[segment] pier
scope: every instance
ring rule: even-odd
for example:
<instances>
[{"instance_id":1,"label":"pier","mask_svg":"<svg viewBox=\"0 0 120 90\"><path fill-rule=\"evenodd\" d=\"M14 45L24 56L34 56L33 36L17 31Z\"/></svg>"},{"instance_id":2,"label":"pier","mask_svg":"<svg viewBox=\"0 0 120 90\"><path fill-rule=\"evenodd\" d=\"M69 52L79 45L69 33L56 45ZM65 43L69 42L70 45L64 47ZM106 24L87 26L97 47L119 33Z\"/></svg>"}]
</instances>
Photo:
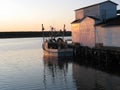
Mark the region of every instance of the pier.
<instances>
[{"instance_id":1,"label":"pier","mask_svg":"<svg viewBox=\"0 0 120 90\"><path fill-rule=\"evenodd\" d=\"M92 48L76 45L73 46L74 50L74 57L77 58L78 58L80 59L77 59L78 63L81 59L80 58L83 58L89 59L89 62L92 62L94 64L100 65L99 64L109 65L113 64L114 65L120 65L120 48L118 47L96 47Z\"/></svg>"}]
</instances>

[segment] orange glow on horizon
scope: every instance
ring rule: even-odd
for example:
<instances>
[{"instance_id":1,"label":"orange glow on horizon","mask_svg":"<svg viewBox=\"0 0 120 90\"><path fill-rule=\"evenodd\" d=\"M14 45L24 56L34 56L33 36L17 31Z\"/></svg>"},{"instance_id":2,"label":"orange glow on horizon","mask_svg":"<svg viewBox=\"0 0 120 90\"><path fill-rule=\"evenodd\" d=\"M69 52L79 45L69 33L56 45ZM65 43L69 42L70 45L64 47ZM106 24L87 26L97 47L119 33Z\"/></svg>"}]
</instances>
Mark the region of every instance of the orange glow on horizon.
<instances>
[{"instance_id":1,"label":"orange glow on horizon","mask_svg":"<svg viewBox=\"0 0 120 90\"><path fill-rule=\"evenodd\" d=\"M65 24L62 24L62 25L58 23L57 25L57 22L54 26L54 24L48 24L46 23L44 24L40 22L28 22L30 23L26 22L22 23L23 22L19 23L0 23L0 32L13 31L42 31L42 29L41 25L43 24L45 29L45 31L49 31L51 29L50 26L54 27L54 28L56 31L63 30L63 25ZM66 26L66 30L69 31L71 30L70 23L68 27L68 23ZM69 28L70 26L70 30Z\"/></svg>"}]
</instances>

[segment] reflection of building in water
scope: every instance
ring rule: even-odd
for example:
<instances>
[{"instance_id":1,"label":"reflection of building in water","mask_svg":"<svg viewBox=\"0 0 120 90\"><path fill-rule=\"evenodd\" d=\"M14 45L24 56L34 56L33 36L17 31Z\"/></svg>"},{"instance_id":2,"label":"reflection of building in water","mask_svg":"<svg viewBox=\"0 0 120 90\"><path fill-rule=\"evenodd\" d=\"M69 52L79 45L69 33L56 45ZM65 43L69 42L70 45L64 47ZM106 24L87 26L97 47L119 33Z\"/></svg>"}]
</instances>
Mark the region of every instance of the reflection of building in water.
<instances>
[{"instance_id":1,"label":"reflection of building in water","mask_svg":"<svg viewBox=\"0 0 120 90\"><path fill-rule=\"evenodd\" d=\"M77 89L80 90L120 90L120 77L114 76L104 72L100 71L87 67L81 66L77 64L73 64L73 77L75 80Z\"/></svg>"}]
</instances>

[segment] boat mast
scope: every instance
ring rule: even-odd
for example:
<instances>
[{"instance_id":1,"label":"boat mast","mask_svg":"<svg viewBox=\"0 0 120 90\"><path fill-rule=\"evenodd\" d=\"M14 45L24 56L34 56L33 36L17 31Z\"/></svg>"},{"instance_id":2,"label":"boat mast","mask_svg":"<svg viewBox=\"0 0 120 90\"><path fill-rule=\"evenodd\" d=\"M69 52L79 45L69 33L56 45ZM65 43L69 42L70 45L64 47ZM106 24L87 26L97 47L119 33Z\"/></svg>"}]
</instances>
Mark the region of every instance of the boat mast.
<instances>
[{"instance_id":1,"label":"boat mast","mask_svg":"<svg viewBox=\"0 0 120 90\"><path fill-rule=\"evenodd\" d=\"M51 29L51 35L50 36L52 40L53 38L53 32L54 28L51 26L50 25Z\"/></svg>"},{"instance_id":2,"label":"boat mast","mask_svg":"<svg viewBox=\"0 0 120 90\"><path fill-rule=\"evenodd\" d=\"M66 30L65 28L65 24L64 23L63 32L63 41L64 39L64 34Z\"/></svg>"},{"instance_id":3,"label":"boat mast","mask_svg":"<svg viewBox=\"0 0 120 90\"><path fill-rule=\"evenodd\" d=\"M42 23L42 31L43 43L44 41L44 27Z\"/></svg>"}]
</instances>

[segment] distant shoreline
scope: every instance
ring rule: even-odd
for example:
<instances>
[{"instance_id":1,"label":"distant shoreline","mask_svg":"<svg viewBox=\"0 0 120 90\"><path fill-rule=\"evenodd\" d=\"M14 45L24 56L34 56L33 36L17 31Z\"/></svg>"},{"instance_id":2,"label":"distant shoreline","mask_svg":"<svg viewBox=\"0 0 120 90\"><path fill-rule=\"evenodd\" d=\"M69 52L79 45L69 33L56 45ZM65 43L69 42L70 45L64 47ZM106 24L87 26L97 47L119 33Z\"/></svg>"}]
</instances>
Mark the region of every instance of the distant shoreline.
<instances>
[{"instance_id":1,"label":"distant shoreline","mask_svg":"<svg viewBox=\"0 0 120 90\"><path fill-rule=\"evenodd\" d=\"M43 32L39 31L22 31L24 32L20 31L22 32L0 32L0 38L24 38L37 37L43 37ZM52 33L49 31L44 31L44 36L47 37L48 37L52 34L58 36L64 36L62 35L67 36L71 36L71 31L67 31L63 33L62 31L53 31Z\"/></svg>"}]
</instances>

